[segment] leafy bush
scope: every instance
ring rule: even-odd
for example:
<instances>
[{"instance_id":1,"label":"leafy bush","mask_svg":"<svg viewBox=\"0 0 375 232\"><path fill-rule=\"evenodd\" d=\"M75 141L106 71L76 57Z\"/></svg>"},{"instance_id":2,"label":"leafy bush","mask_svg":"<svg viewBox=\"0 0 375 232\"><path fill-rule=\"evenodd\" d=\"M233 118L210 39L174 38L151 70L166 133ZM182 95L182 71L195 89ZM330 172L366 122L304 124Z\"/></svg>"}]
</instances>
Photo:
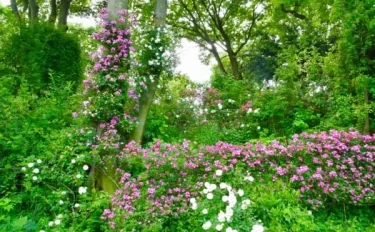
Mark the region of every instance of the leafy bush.
<instances>
[{"instance_id":1,"label":"leafy bush","mask_svg":"<svg viewBox=\"0 0 375 232\"><path fill-rule=\"evenodd\" d=\"M21 26L18 31L11 35L4 43L1 49L2 56L7 57L3 62L8 71L4 72L9 76L11 75L17 79L19 86L23 79L29 84L29 88L39 95L43 90L51 85L56 86L65 86L69 81L73 91L75 91L82 79L83 69L83 62L81 56L81 51L79 42L75 35L69 34L53 27L49 24L41 24L34 26Z\"/></svg>"},{"instance_id":2,"label":"leafy bush","mask_svg":"<svg viewBox=\"0 0 375 232\"><path fill-rule=\"evenodd\" d=\"M133 173L124 173L121 182L121 188L117 190L112 200L113 209L104 212L103 219L109 220L110 225L114 228L130 228L136 224L124 224L122 220L137 222L142 226L135 227L142 231L144 226L156 224L174 231L177 225L168 224L170 220L178 221L180 217L190 217L189 223L198 229L206 223L207 228L217 224L214 214L204 216L197 214L191 214L190 209L211 209L218 214L224 205L219 203L223 194L231 194L232 188L239 195L240 188L249 195L251 201L257 202L246 217L250 221L244 224L237 224L235 218L226 221L235 227L248 230L259 219L275 231L287 228L293 231L318 228L305 207L316 210L328 204L344 204L373 203L375 193L371 189L374 175L372 165L374 157L373 145L375 137L362 135L354 131L346 132L332 131L328 132L295 135L287 146L275 140L269 144L258 143L254 144L249 143L242 146L219 142L211 146L189 146L189 142L185 141L180 146L156 142L147 149L142 149L131 143L126 146L120 154L124 169ZM261 184L244 184L258 179ZM228 183L229 187L224 187L219 190L220 183ZM191 228L179 221L181 227ZM146 171L139 171L144 164ZM279 182L274 183L278 178ZM254 215L255 219L250 220Z\"/></svg>"}]
</instances>

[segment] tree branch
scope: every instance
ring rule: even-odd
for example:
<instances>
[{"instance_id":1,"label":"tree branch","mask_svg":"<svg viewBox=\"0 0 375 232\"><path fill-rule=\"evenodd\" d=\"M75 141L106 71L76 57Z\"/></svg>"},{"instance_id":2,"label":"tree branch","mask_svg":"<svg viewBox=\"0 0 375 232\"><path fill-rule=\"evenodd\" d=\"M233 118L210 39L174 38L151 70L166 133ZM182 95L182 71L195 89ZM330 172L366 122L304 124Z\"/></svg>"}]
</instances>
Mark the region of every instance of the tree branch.
<instances>
[{"instance_id":1,"label":"tree branch","mask_svg":"<svg viewBox=\"0 0 375 232\"><path fill-rule=\"evenodd\" d=\"M248 42L250 40L252 33L252 31L256 23L256 20L259 18L260 14L257 15L256 12L256 6L254 6L252 14L253 17L252 18L251 25L248 30L246 34L244 42L240 44L235 52L236 56Z\"/></svg>"},{"instance_id":2,"label":"tree branch","mask_svg":"<svg viewBox=\"0 0 375 232\"><path fill-rule=\"evenodd\" d=\"M294 10L286 9L285 4L281 4L281 9L284 13L291 14L293 16L302 20L306 20L307 17L306 16L301 14L297 12L299 5L300 4L295 3L295 5Z\"/></svg>"}]
</instances>

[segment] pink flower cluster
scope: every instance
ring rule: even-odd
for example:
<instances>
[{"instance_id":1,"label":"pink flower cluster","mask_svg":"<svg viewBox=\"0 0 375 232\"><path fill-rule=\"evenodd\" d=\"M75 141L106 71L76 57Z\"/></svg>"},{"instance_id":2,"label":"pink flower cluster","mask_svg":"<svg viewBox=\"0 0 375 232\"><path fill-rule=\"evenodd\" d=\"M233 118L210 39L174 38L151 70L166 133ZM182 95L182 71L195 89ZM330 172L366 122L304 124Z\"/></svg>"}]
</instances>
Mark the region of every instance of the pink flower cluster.
<instances>
[{"instance_id":1,"label":"pink flower cluster","mask_svg":"<svg viewBox=\"0 0 375 232\"><path fill-rule=\"evenodd\" d=\"M131 55L135 50L131 39L132 27L135 23L135 16L132 14L128 14L126 10L119 10L117 13L117 18L109 19L107 9L103 9L100 14L100 21L101 28L99 32L93 33L92 37L101 44L96 52L89 53L94 63L87 79L83 81L84 85L84 92L87 96L89 104L84 104L84 108L79 112L75 112L71 115L76 118L80 115L89 116L91 120L97 123L107 122L117 115L122 115L125 109L134 114L137 112L138 100L138 90L129 88L134 81L134 77L130 77L127 73L135 64ZM121 121L125 121L129 118L121 118ZM129 125L133 122L128 122Z\"/></svg>"},{"instance_id":2,"label":"pink flower cluster","mask_svg":"<svg viewBox=\"0 0 375 232\"><path fill-rule=\"evenodd\" d=\"M135 16L131 14L129 16L126 10L120 10L117 12L118 18L113 20L109 20L108 12L106 8L101 11L100 15L102 28L98 33L93 33L92 37L103 45L99 51L91 54L92 59L97 61L92 70L93 73L102 72L108 72L112 70L117 71L122 65L122 59L127 58L130 52L136 50L132 46L132 40L130 40L130 34L133 32L129 28L130 25L126 25L125 21L125 17L129 18L133 21Z\"/></svg>"},{"instance_id":3,"label":"pink flower cluster","mask_svg":"<svg viewBox=\"0 0 375 232\"><path fill-rule=\"evenodd\" d=\"M269 144L258 143L254 144L248 143L241 146L220 142L212 146L193 147L187 140L180 145L164 144L159 141L152 145L147 149L141 149L132 142L126 146L118 156L123 160L142 159L146 169L144 175L148 179L132 178L127 173L122 181L124 187L117 192L113 198L113 206L127 209L123 216L128 217L132 215L127 212L137 211L137 199L148 202L149 207L145 210L153 217L165 215L174 215L185 212L189 205L188 199L198 196L199 189L205 181L215 175L215 171L219 169L228 174L235 169L244 173L250 172L264 181L280 180L289 183L301 192L301 197L314 208L318 207L327 202L336 203L350 203L369 202L373 201L375 194L375 174L374 170L375 156L375 135L362 135L355 131L344 132L332 130L328 132L295 135L288 144L283 144L278 141L274 141Z\"/></svg>"}]
</instances>

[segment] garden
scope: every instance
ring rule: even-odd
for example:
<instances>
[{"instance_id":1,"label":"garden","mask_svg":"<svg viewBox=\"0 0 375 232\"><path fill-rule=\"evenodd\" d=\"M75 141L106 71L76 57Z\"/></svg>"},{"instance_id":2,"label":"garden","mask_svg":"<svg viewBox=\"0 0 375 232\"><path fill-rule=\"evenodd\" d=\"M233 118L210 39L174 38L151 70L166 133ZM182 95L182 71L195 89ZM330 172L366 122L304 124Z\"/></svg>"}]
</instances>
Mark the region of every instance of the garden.
<instances>
[{"instance_id":1,"label":"garden","mask_svg":"<svg viewBox=\"0 0 375 232\"><path fill-rule=\"evenodd\" d=\"M318 231L375 231L375 44L375 6L373 0L289 0L110 0L106 1L38 0L12 1L0 7L0 232L31 231L43 232L52 231L130 231L169 232L200 231L249 232ZM211 68L209 81L197 82L177 69L181 59L181 48L187 40L199 46L199 60ZM95 20L95 26L86 26L70 23L71 16Z\"/></svg>"}]
</instances>

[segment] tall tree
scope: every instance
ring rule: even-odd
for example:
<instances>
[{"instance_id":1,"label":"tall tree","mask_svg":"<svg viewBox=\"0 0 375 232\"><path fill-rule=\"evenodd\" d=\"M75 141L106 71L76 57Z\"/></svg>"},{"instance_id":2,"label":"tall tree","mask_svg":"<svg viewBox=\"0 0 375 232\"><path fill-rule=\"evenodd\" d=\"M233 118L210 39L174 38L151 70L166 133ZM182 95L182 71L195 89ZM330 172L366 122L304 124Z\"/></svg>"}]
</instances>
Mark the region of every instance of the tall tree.
<instances>
[{"instance_id":1,"label":"tall tree","mask_svg":"<svg viewBox=\"0 0 375 232\"><path fill-rule=\"evenodd\" d=\"M337 25L338 29L338 38L336 60L340 68L338 72L341 81L345 81L352 89L352 94L358 99L359 105L359 123L363 126L362 132L369 135L374 129L373 121L375 104L374 105L375 91L375 32L375 13L374 2L370 0L357 1L353 0L348 1L340 0L336 0L333 6L332 19L336 22L341 22Z\"/></svg>"},{"instance_id":2,"label":"tall tree","mask_svg":"<svg viewBox=\"0 0 375 232\"><path fill-rule=\"evenodd\" d=\"M147 88L142 94L140 100L140 108L138 116L138 122L136 127L132 133L131 138L133 140L140 144L142 141L142 139L145 129L147 117L154 98L155 94L159 81L160 76L162 71L162 67L151 69L152 70L150 74L155 78L147 78ZM166 24L166 17L167 13L168 1L166 0L156 0L155 4L154 15L154 26L156 31L161 31L158 29L163 29ZM154 49L158 51L158 48Z\"/></svg>"},{"instance_id":3,"label":"tall tree","mask_svg":"<svg viewBox=\"0 0 375 232\"><path fill-rule=\"evenodd\" d=\"M239 57L243 49L254 37L256 28L259 24L264 12L266 5L261 1L239 0L178 0L173 4L171 8L174 13L170 17L170 23L174 26L182 30L184 37L195 42L208 52L210 52L217 62L220 69L223 73L231 73L237 79L242 79L241 66ZM224 51L230 62L230 71L226 69L222 61L223 57L220 54L220 50Z\"/></svg>"}]
</instances>

